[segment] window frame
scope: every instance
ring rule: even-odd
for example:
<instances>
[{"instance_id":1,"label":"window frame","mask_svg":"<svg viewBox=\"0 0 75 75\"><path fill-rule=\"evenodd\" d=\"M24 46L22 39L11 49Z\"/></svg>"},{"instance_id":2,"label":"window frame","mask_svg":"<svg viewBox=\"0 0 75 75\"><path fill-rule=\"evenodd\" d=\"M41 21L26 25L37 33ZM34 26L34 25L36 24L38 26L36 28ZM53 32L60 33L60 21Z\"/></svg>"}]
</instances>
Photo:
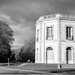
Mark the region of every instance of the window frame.
<instances>
[{"instance_id":1,"label":"window frame","mask_svg":"<svg viewBox=\"0 0 75 75\"><path fill-rule=\"evenodd\" d=\"M36 41L38 42L39 40L39 29L37 29Z\"/></svg>"},{"instance_id":2,"label":"window frame","mask_svg":"<svg viewBox=\"0 0 75 75\"><path fill-rule=\"evenodd\" d=\"M38 47L36 50L37 58L37 62L38 60Z\"/></svg>"},{"instance_id":3,"label":"window frame","mask_svg":"<svg viewBox=\"0 0 75 75\"><path fill-rule=\"evenodd\" d=\"M50 47L46 47L46 63L48 60L48 52L52 53L52 57L53 56L51 60L49 60L53 62L54 60L54 49L53 48L49 46ZM49 48L51 49L48 49Z\"/></svg>"},{"instance_id":4,"label":"window frame","mask_svg":"<svg viewBox=\"0 0 75 75\"><path fill-rule=\"evenodd\" d=\"M46 36L46 40L52 40L53 38L53 26L46 26ZM48 37L48 29L47 28L51 28L52 32L51 30L51 37Z\"/></svg>"},{"instance_id":5,"label":"window frame","mask_svg":"<svg viewBox=\"0 0 75 75\"><path fill-rule=\"evenodd\" d=\"M66 25L66 28L65 28L66 30L65 30L65 33L66 33L66 40L73 41L74 40L74 36L73 36L73 26L72 25ZM72 28L72 32L68 33L69 31L67 32L67 26L69 28L71 27ZM72 35L71 34L72 33ZM71 30L70 30L71 31ZM68 34L69 34L69 35ZM71 35L71 36L70 35ZM69 36L70 36L70 37Z\"/></svg>"},{"instance_id":6,"label":"window frame","mask_svg":"<svg viewBox=\"0 0 75 75\"><path fill-rule=\"evenodd\" d=\"M66 50L66 56L67 62L72 61L74 56L73 57L73 53L72 55L74 49L71 47L67 47ZM70 49L69 50L69 48L70 48ZM67 57L68 57L68 58L67 59Z\"/></svg>"}]
</instances>

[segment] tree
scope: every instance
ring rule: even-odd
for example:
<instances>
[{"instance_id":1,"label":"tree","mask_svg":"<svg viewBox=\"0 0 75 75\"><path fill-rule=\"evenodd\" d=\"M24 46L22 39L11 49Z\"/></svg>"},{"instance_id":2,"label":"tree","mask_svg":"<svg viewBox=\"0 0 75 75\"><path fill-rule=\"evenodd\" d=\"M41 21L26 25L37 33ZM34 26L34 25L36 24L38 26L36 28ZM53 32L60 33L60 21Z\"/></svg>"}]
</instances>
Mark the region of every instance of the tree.
<instances>
[{"instance_id":1,"label":"tree","mask_svg":"<svg viewBox=\"0 0 75 75\"><path fill-rule=\"evenodd\" d=\"M22 63L23 62L27 62L29 60L33 62L35 61L35 42L33 38L31 39L30 40L30 41L25 42L24 46L22 47L20 52L19 55L21 58Z\"/></svg>"},{"instance_id":2,"label":"tree","mask_svg":"<svg viewBox=\"0 0 75 75\"><path fill-rule=\"evenodd\" d=\"M15 53L15 51L13 50L11 51L10 62L16 62Z\"/></svg>"},{"instance_id":3,"label":"tree","mask_svg":"<svg viewBox=\"0 0 75 75\"><path fill-rule=\"evenodd\" d=\"M0 20L0 62L6 62L7 60L7 58L9 58L11 54L11 45L14 40L13 35L13 31L12 30L6 22Z\"/></svg>"}]
</instances>

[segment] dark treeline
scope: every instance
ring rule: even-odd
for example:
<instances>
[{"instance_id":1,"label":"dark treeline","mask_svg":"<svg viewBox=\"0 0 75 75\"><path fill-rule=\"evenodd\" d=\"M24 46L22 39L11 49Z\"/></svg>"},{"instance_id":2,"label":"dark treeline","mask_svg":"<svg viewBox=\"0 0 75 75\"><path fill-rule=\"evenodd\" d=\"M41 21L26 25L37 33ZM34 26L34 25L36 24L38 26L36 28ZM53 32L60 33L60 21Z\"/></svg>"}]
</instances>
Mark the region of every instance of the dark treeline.
<instances>
[{"instance_id":1,"label":"dark treeline","mask_svg":"<svg viewBox=\"0 0 75 75\"><path fill-rule=\"evenodd\" d=\"M32 39L29 39L29 41L26 41L24 45L25 46L22 46L20 51L18 55L17 61L22 62L28 62L29 59L30 62L34 62L35 60L35 43L34 38L30 38Z\"/></svg>"},{"instance_id":2,"label":"dark treeline","mask_svg":"<svg viewBox=\"0 0 75 75\"><path fill-rule=\"evenodd\" d=\"M35 60L35 43L34 38L32 38L27 41L25 41L25 44L20 48L22 49L19 49L20 50L18 54L16 54L16 52L15 48L14 50L11 50L11 46L14 40L13 35L14 37L13 32L12 30L7 23L3 21L0 21L0 63L5 62L3 63L8 62L8 59L9 57L9 61L12 62L25 62L29 61L30 62L34 62ZM17 49L17 53L18 51Z\"/></svg>"},{"instance_id":3,"label":"dark treeline","mask_svg":"<svg viewBox=\"0 0 75 75\"><path fill-rule=\"evenodd\" d=\"M12 53L11 49L11 45L14 40L13 35L13 31L12 30L6 22L0 20L0 62L7 62L8 61L8 57L9 59Z\"/></svg>"}]
</instances>

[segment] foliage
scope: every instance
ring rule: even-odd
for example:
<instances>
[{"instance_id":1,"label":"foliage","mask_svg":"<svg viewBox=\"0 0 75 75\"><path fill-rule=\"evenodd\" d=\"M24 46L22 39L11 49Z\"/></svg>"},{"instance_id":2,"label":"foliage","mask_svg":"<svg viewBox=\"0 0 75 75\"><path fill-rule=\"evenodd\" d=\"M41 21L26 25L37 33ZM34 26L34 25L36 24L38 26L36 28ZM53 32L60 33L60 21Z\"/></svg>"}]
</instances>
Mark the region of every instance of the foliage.
<instances>
[{"instance_id":1,"label":"foliage","mask_svg":"<svg viewBox=\"0 0 75 75\"><path fill-rule=\"evenodd\" d=\"M21 62L27 62L29 60L32 62L36 61L35 60L35 43L34 39L29 39L31 40L24 43L26 44L22 47L20 52L19 55L21 59Z\"/></svg>"},{"instance_id":2,"label":"foliage","mask_svg":"<svg viewBox=\"0 0 75 75\"><path fill-rule=\"evenodd\" d=\"M22 59L19 55L18 53L16 56L16 61L18 62L22 62Z\"/></svg>"},{"instance_id":3,"label":"foliage","mask_svg":"<svg viewBox=\"0 0 75 75\"><path fill-rule=\"evenodd\" d=\"M2 21L0 21L0 62L6 62L8 57L10 57L11 53L11 46L13 39L14 41L13 35L13 31L12 30L6 22Z\"/></svg>"},{"instance_id":4,"label":"foliage","mask_svg":"<svg viewBox=\"0 0 75 75\"><path fill-rule=\"evenodd\" d=\"M11 51L10 62L16 62L15 53L15 51L13 50Z\"/></svg>"}]
</instances>

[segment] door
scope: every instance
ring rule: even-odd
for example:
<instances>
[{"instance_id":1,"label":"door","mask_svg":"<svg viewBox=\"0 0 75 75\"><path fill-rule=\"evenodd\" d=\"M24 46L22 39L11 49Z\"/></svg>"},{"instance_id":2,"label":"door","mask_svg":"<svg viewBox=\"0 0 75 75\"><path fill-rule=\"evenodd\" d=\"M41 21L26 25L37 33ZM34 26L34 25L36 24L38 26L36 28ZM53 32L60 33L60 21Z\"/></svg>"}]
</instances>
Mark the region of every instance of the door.
<instances>
[{"instance_id":1,"label":"door","mask_svg":"<svg viewBox=\"0 0 75 75\"><path fill-rule=\"evenodd\" d=\"M46 63L49 63L53 62L54 58L54 53L52 48L50 47L46 49Z\"/></svg>"},{"instance_id":2,"label":"door","mask_svg":"<svg viewBox=\"0 0 75 75\"><path fill-rule=\"evenodd\" d=\"M66 50L66 63L69 64L73 63L73 49L70 47L69 46Z\"/></svg>"}]
</instances>

